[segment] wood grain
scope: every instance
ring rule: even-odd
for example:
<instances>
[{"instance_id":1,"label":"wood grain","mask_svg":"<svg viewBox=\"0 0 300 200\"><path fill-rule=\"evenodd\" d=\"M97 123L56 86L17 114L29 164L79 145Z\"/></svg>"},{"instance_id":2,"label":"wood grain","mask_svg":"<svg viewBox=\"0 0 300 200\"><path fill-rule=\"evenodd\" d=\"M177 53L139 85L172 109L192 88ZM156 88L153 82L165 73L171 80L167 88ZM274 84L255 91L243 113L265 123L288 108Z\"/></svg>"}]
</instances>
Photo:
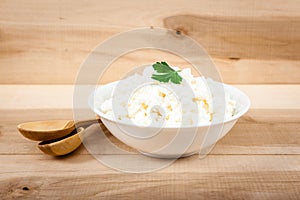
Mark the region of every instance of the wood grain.
<instances>
[{"instance_id":1,"label":"wood grain","mask_svg":"<svg viewBox=\"0 0 300 200\"><path fill-rule=\"evenodd\" d=\"M300 50L300 17L291 18L287 17L254 17L256 16L246 17L206 16L182 15L175 15L164 19L164 23L167 28L179 31L197 40L212 56L232 58L240 59L241 58L268 59L284 59L299 60L300 58L298 53Z\"/></svg>"},{"instance_id":2,"label":"wood grain","mask_svg":"<svg viewBox=\"0 0 300 200\"><path fill-rule=\"evenodd\" d=\"M18 2L14 1L0 1L0 72L2 76L0 84L70 84L74 83L78 70L88 55L97 45L115 34L137 27L167 27L187 34L197 40L212 56L226 83L281 83L298 84L300 79L299 48L300 23L299 6L296 0L283 1L276 0L272 4L256 0L242 2L234 0L220 1L188 1L188 3L180 1L163 1L157 7L157 2L142 2L138 1L124 2L108 1L100 4L96 1L77 1L76 3L67 1L43 1L27 0L25 4L14 5ZM129 55L118 63L121 73L141 64L150 64L158 59L168 60L179 66L184 66L181 60L160 53L141 52L136 54ZM112 72L119 72L116 68L112 67Z\"/></svg>"},{"instance_id":3,"label":"wood grain","mask_svg":"<svg viewBox=\"0 0 300 200\"><path fill-rule=\"evenodd\" d=\"M121 32L121 30L103 28L79 26L71 27L27 25L0 25L0 72L3 76L0 80L0 84L71 84L75 82L78 71L91 51L99 44L109 37ZM224 58L213 57L213 60L223 79L227 83L299 83L300 77L300 60L293 60L280 59L274 56L274 60L245 59L247 58L232 55ZM175 65L183 67L190 66L181 58L165 52L152 50L143 50L130 53L121 57L112 64L108 73L118 74L120 77L134 67L152 63L158 60L164 60ZM104 81L110 81L113 79L109 76L103 76ZM222 48L226 52L230 52L230 48ZM218 42L209 41L210 43L219 44ZM270 50L275 51L269 45ZM237 52L242 53L242 49Z\"/></svg>"},{"instance_id":4,"label":"wood grain","mask_svg":"<svg viewBox=\"0 0 300 200\"><path fill-rule=\"evenodd\" d=\"M1 173L0 184L0 192L2 197L9 198L24 198L28 199L33 197L52 198L58 199L63 197L81 199L91 198L108 199L130 199L134 196L137 199L188 199L202 199L287 199L297 199L299 194L300 178L300 174L298 170L300 163L296 156L231 156L210 156L205 159L201 160L194 156L189 158L176 161L176 163L167 168L155 173L147 174L129 174L117 173L102 166L94 159L90 156L72 157L65 159L55 160L51 158L46 159L41 156L10 156L9 161L5 166L10 166L10 170ZM34 164L29 164L28 160L34 161ZM3 159L7 159L7 156L0 156ZM221 172L218 166L223 166ZM14 165L17 160L19 165ZM275 164L271 167L269 163Z\"/></svg>"},{"instance_id":5,"label":"wood grain","mask_svg":"<svg viewBox=\"0 0 300 200\"><path fill-rule=\"evenodd\" d=\"M110 27L126 27L139 26L162 25L161 17L170 16L176 13L200 13L204 15L231 16L243 17L272 16L295 17L299 17L299 2L296 0L273 0L272 3L258 0L245 1L233 0L220 1L216 0L209 1L203 0L192 0L184 1L176 0L154 1L144 1L134 0L126 2L115 0L107 1L99 3L97 0L91 0L87 2L83 0L79 0L75 2L71 0L46 0L42 2L34 0L26 0L26 3L21 3L17 0L12 0L8 1L1 1L0 7L1 23L26 24L59 24L63 26L70 24L84 24L97 26L102 25Z\"/></svg>"},{"instance_id":6,"label":"wood grain","mask_svg":"<svg viewBox=\"0 0 300 200\"><path fill-rule=\"evenodd\" d=\"M29 199L32 197L50 197L53 199L68 198L85 199L89 198L106 199L129 199L134 194L135 199L226 199L297 199L299 191L299 172L289 172L285 173L272 171L270 172L252 172L240 174L241 173L223 173L217 172L201 174L203 173L193 173L170 175L161 177L161 174L154 174L150 176L146 174L140 175L128 175L124 174L116 175L109 175L110 179L105 175L94 174L88 176L80 175L70 178L54 177L51 175L29 177L23 176L12 178L0 182L1 186L1 192L4 198L16 198ZM180 192L189 188L189 194ZM65 190L60 190L57 188L65 188ZM283 181L286 185L281 185Z\"/></svg>"},{"instance_id":7,"label":"wood grain","mask_svg":"<svg viewBox=\"0 0 300 200\"><path fill-rule=\"evenodd\" d=\"M61 109L69 108L73 108L73 92L75 86L71 85L0 85L0 109L36 109L63 108ZM233 85L247 94L251 101L251 108L260 109L264 108L275 109L300 109L300 105L299 101L300 95L300 85L289 85L285 84L277 85L274 84L270 85L250 85ZM61 99L58 102L57 99Z\"/></svg>"},{"instance_id":8,"label":"wood grain","mask_svg":"<svg viewBox=\"0 0 300 200\"><path fill-rule=\"evenodd\" d=\"M180 159L168 167L153 173L135 174L120 173L104 166L86 152L83 146L72 154L66 157L56 158L42 154L36 147L36 143L23 138L16 130L16 124L27 120L50 119L64 119L72 117L72 110L38 109L16 110L1 110L0 121L0 159L6 161L1 163L0 174L0 193L2 198L20 198L24 199L41 198L51 198L55 199L66 198L84 199L89 198L108 199L131 199L133 194L136 199L186 199L188 193L188 198L193 199L281 199L298 199L300 184L300 161L299 157L300 151L300 141L298 136L300 120L300 110L265 109L251 110L242 118L230 133L217 144L211 154L204 159L200 159L196 156ZM128 155L105 155L109 156L130 156Z\"/></svg>"},{"instance_id":9,"label":"wood grain","mask_svg":"<svg viewBox=\"0 0 300 200\"><path fill-rule=\"evenodd\" d=\"M231 132L217 144L211 154L216 155L245 155L250 154L267 155L275 155L300 154L300 139L299 135L300 127L300 109L295 110L287 109L279 109L275 110L265 109L251 109L246 115L241 118ZM43 109L29 110L1 110L2 116L0 120L1 143L0 148L0 154L7 155L14 155L18 154L25 155L31 155L42 154L36 147L37 142L30 141L24 138L16 129L17 124L26 121L57 119L72 119L72 111L68 109L60 109L62 110L49 109L45 110ZM128 150L132 153L132 149L127 146L116 139L105 129L107 135L113 143L121 148ZM75 154L88 154L88 152L82 147L75 152ZM18 116L21 111L22 115ZM12 143L9 141L15 141Z\"/></svg>"}]
</instances>

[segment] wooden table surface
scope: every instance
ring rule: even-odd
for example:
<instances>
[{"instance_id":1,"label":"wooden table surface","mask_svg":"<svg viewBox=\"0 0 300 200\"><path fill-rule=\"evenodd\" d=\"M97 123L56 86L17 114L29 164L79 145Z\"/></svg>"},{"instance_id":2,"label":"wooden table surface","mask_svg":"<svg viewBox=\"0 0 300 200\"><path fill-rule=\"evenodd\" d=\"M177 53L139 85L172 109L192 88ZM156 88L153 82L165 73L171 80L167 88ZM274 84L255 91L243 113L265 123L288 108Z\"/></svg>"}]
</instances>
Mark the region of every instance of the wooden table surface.
<instances>
[{"instance_id":1,"label":"wooden table surface","mask_svg":"<svg viewBox=\"0 0 300 200\"><path fill-rule=\"evenodd\" d=\"M60 1L13 0L0 2L0 75L0 199L33 199L37 198L54 199L88 199L92 198L115 199L300 199L300 44L300 6L297 0L267 2L255 0L239 1L235 0L215 1L128 1ZM79 68L91 50L101 42L116 33L141 26L146 27L154 26L165 27L179 31L192 37L202 44L211 55L224 81L241 89L249 96L252 102L249 112L241 118L231 131L219 142L207 157L200 159L197 155L178 160L166 168L150 173L132 174L120 172L104 166L88 153L84 146L67 156L58 158L45 155L36 148L37 143L23 138L16 128L17 124L28 121L52 119L73 119L72 103L74 82ZM118 79L133 66L163 59L180 66L184 63L180 58L160 52L147 50L126 55L114 62L101 82L107 82Z\"/></svg>"}]
</instances>

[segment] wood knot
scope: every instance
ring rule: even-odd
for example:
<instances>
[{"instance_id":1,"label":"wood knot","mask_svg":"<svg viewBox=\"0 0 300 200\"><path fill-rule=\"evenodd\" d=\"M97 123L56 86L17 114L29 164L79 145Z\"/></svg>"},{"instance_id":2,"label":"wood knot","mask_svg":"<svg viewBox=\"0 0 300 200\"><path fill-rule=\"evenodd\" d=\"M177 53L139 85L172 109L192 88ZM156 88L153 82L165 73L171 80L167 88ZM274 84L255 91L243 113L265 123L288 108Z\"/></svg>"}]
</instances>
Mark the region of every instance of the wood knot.
<instances>
[{"instance_id":1,"label":"wood knot","mask_svg":"<svg viewBox=\"0 0 300 200\"><path fill-rule=\"evenodd\" d=\"M236 61L241 59L238 57L229 57L230 60L236 60Z\"/></svg>"},{"instance_id":2,"label":"wood knot","mask_svg":"<svg viewBox=\"0 0 300 200\"><path fill-rule=\"evenodd\" d=\"M31 190L29 188L25 186L25 187L22 188L22 190L27 191Z\"/></svg>"},{"instance_id":3,"label":"wood knot","mask_svg":"<svg viewBox=\"0 0 300 200\"><path fill-rule=\"evenodd\" d=\"M175 28L175 31L177 35L187 35L187 31L181 27L177 27L179 28Z\"/></svg>"}]
</instances>

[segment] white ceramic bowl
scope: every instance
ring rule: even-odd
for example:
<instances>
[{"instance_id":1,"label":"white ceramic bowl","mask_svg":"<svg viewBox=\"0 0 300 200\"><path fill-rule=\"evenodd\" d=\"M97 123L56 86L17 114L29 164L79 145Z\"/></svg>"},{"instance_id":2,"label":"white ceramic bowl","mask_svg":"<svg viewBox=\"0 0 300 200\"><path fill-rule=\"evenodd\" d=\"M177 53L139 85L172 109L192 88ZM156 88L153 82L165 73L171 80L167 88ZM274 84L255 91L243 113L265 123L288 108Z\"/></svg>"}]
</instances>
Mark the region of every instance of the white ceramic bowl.
<instances>
[{"instance_id":1,"label":"white ceramic bowl","mask_svg":"<svg viewBox=\"0 0 300 200\"><path fill-rule=\"evenodd\" d=\"M98 87L95 91L89 98L89 105L94 112L99 115L102 121L109 131L117 138L124 143L136 149L142 153L149 156L161 158L175 158L189 156L201 152L209 152L205 150L211 150L215 143L228 133L232 128L239 118L247 112L250 106L250 100L242 91L226 84L222 84L228 93L229 92L232 97L236 102L237 108L237 114L221 123L217 123L213 125L208 124L191 127L165 127L161 128L157 127L141 127L131 124L113 120L106 117L94 104L93 98L97 98L98 104L109 98L118 82L114 82ZM213 131L208 132L209 129Z\"/></svg>"}]
</instances>

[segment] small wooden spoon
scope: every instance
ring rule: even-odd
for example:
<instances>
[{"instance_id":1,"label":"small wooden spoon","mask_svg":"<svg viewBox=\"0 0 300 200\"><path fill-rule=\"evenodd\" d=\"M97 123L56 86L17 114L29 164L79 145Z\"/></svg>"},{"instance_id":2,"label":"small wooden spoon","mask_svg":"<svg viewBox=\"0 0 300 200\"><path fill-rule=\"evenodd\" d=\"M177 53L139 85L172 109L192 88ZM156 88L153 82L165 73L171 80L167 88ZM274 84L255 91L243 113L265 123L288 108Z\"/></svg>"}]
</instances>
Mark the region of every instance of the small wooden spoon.
<instances>
[{"instance_id":1,"label":"small wooden spoon","mask_svg":"<svg viewBox=\"0 0 300 200\"><path fill-rule=\"evenodd\" d=\"M93 120L80 121L76 122L76 126L74 120L56 120L40 121L28 122L20 124L17 127L20 133L25 137L31 140L38 141L46 141L53 140L64 137L65 136L71 133L75 128L75 126L79 127L85 124L89 124L94 123L98 120L95 119L91 119Z\"/></svg>"},{"instance_id":2,"label":"small wooden spoon","mask_svg":"<svg viewBox=\"0 0 300 200\"><path fill-rule=\"evenodd\" d=\"M83 136L85 129L81 127L80 126L75 134L69 136L62 139L51 141L44 141L39 143L38 146L39 149L46 154L54 156L60 156L68 154L72 152L78 148L81 144L82 142Z\"/></svg>"}]
</instances>

